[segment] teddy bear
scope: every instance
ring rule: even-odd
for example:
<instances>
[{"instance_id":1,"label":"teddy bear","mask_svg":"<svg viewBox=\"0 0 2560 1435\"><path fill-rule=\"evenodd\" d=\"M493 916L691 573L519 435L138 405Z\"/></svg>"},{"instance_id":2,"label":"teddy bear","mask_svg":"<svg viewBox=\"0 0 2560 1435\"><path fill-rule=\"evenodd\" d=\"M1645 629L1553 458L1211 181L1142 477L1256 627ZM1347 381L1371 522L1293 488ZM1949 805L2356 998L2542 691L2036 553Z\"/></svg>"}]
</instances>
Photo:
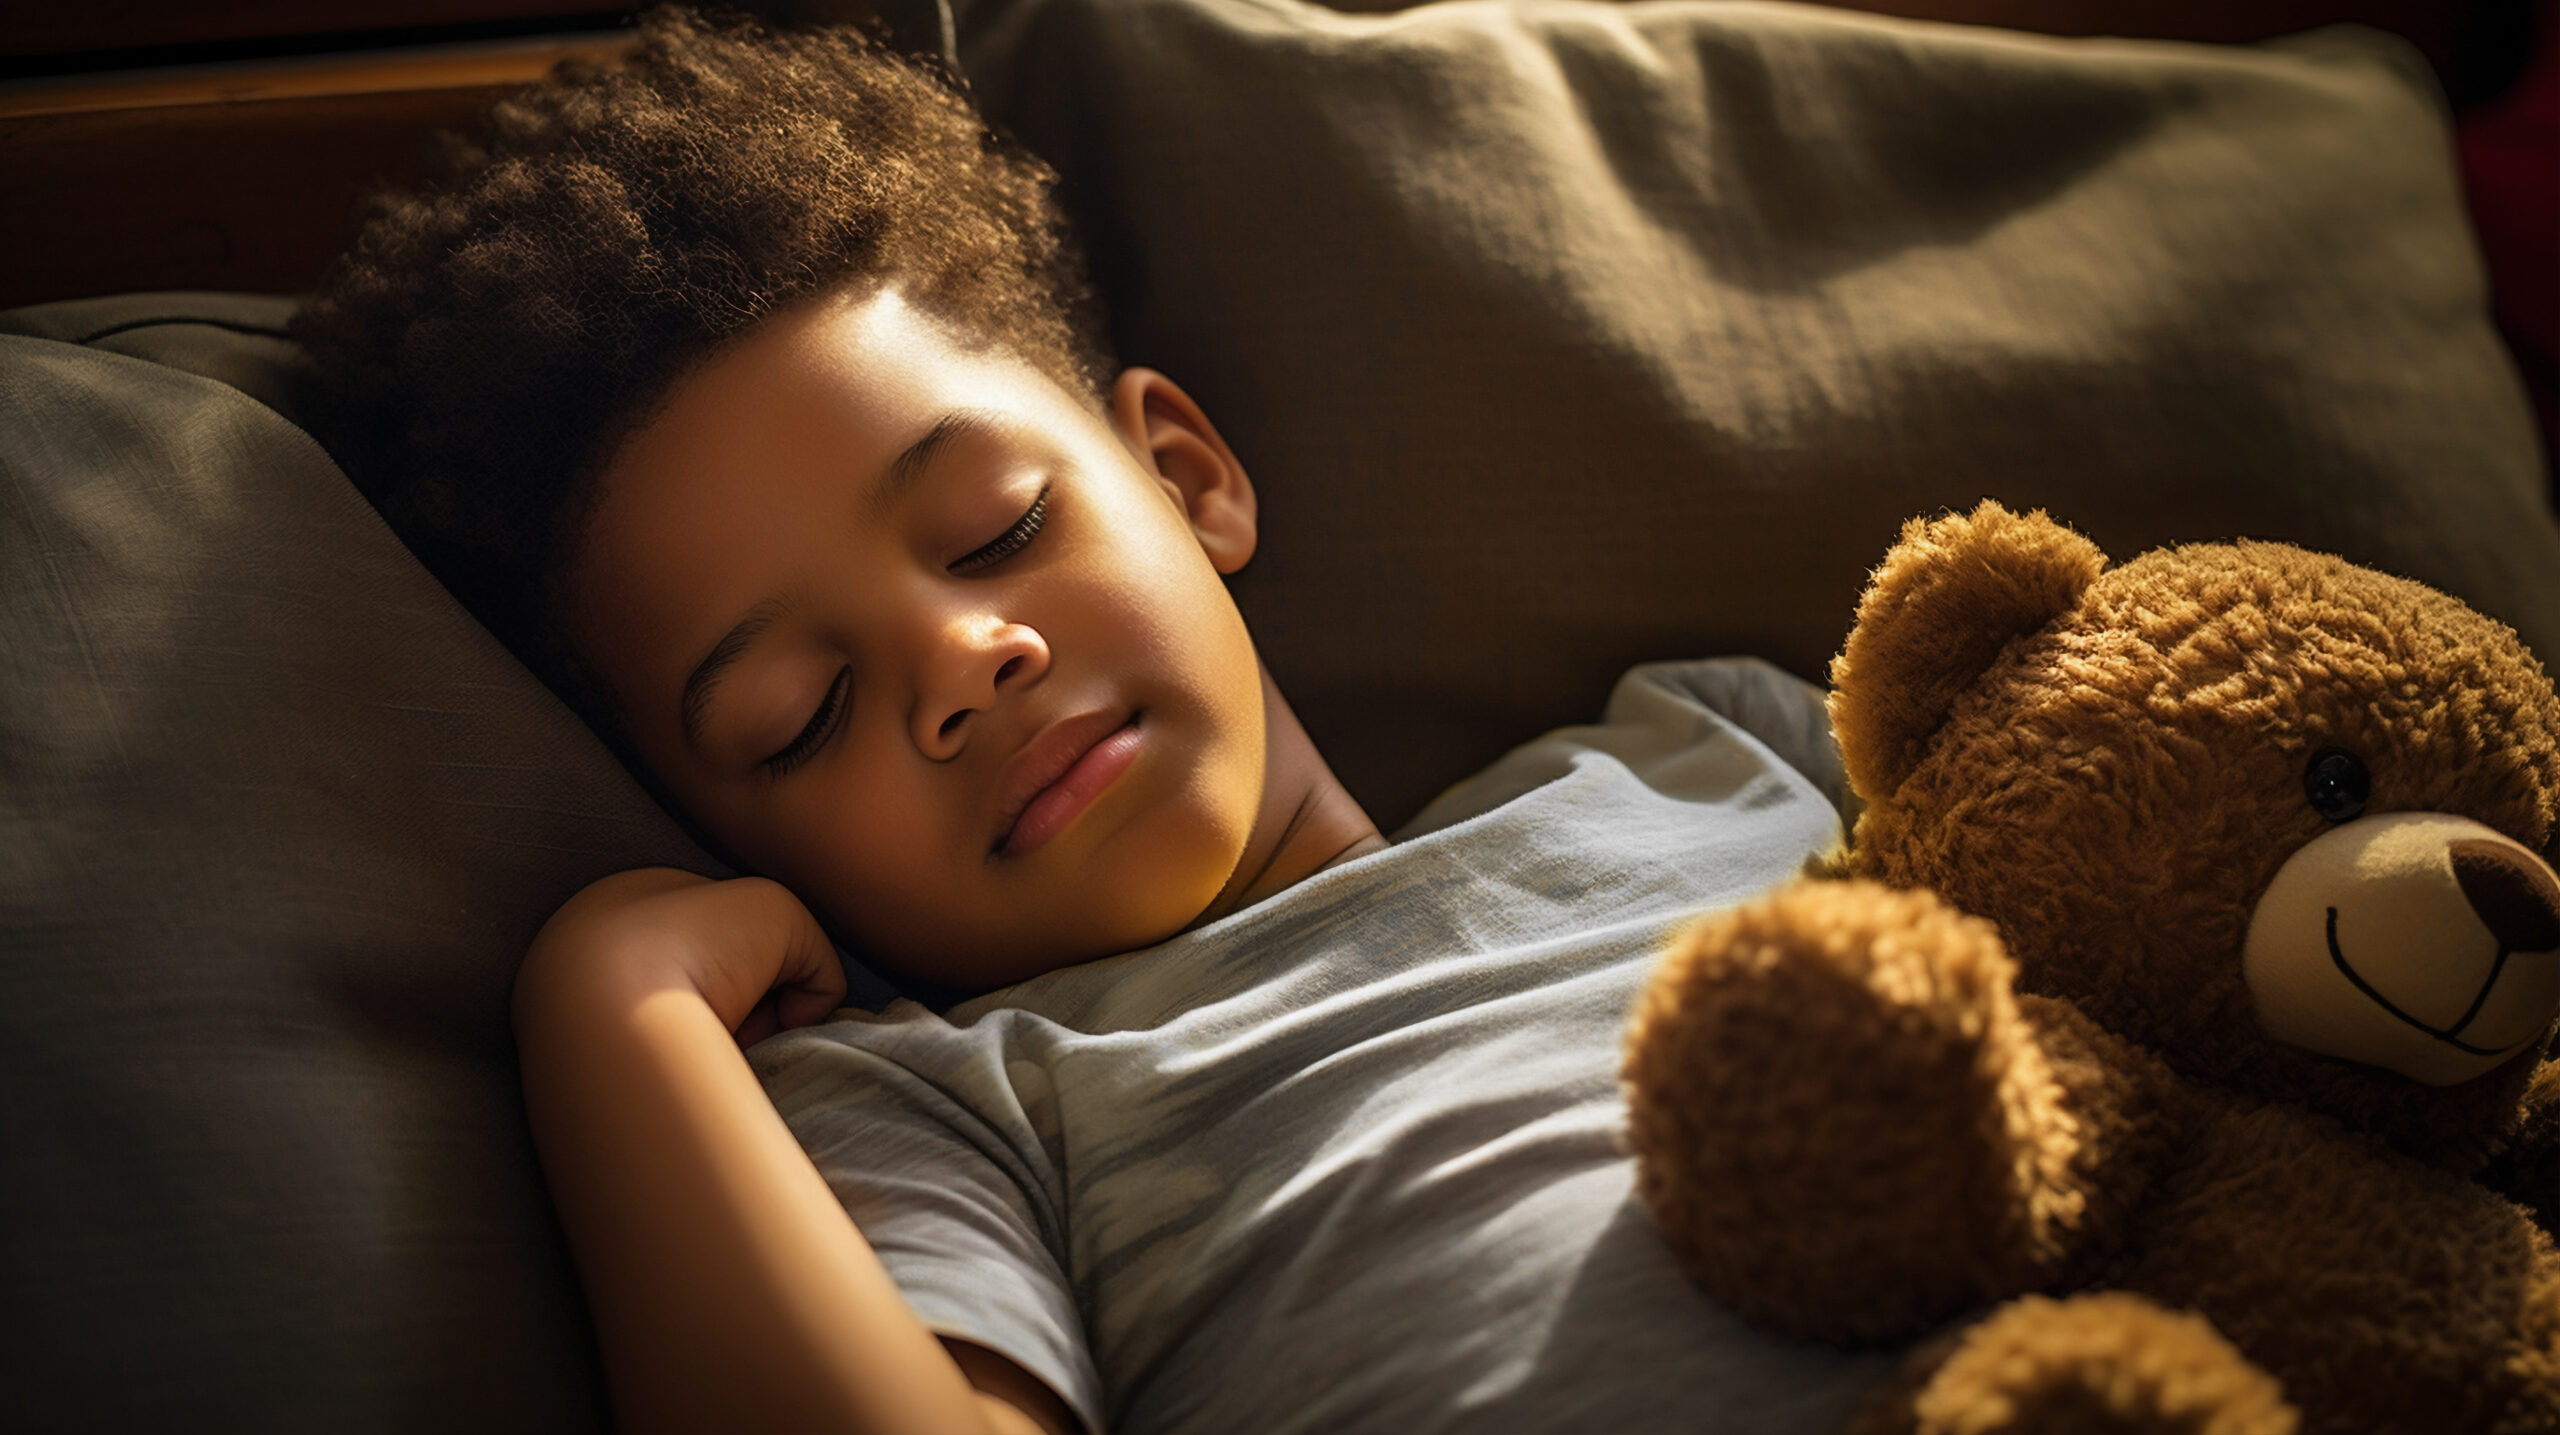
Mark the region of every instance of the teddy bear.
<instances>
[{"instance_id":1,"label":"teddy bear","mask_svg":"<svg viewBox=\"0 0 2560 1435\"><path fill-rule=\"evenodd\" d=\"M2560 1250L2537 1220L2560 1215L2560 1064L2548 1060L2560 998L2560 882L2544 854L2560 803L2560 698L2513 630L2426 586L2281 543L2165 547L2113 567L2092 542L2044 515L1983 505L1910 525L1873 576L1832 676L1829 710L1857 812L1846 848L1762 899L1701 917L1672 941L1630 1021L1624 1071L1638 1190L1687 1273L1743 1316L1802 1339L1919 1343L1859 1428L1934 1432L2560 1431Z\"/></svg>"}]
</instances>

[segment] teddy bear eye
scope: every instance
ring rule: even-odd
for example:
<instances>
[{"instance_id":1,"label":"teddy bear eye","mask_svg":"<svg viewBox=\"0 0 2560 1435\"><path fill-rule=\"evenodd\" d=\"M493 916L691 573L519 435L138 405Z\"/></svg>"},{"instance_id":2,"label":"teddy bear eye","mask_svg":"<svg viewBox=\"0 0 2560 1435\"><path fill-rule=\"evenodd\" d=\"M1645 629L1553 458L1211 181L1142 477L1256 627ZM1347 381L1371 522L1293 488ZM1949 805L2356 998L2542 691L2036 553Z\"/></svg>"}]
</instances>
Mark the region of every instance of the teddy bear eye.
<instances>
[{"instance_id":1,"label":"teddy bear eye","mask_svg":"<svg viewBox=\"0 0 2560 1435\"><path fill-rule=\"evenodd\" d=\"M2310 804L2318 814L2331 823L2343 823L2363 814L2371 793L2371 777L2363 761L2354 754L2342 748L2324 747L2314 754L2305 772L2305 793Z\"/></svg>"}]
</instances>

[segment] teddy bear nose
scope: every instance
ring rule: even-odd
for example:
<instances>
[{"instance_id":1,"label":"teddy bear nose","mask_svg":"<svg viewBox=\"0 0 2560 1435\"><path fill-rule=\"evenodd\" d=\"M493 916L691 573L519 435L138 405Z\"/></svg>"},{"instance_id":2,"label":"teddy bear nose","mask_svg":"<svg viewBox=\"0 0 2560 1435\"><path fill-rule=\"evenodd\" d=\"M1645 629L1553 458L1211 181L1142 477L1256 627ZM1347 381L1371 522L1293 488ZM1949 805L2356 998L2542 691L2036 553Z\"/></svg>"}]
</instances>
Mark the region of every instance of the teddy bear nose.
<instances>
[{"instance_id":1,"label":"teddy bear nose","mask_svg":"<svg viewBox=\"0 0 2560 1435\"><path fill-rule=\"evenodd\" d=\"M2519 848L2487 840L2465 839L2451 843L2451 860L2456 879L2469 904L2507 951L2546 951L2560 948L2560 881L2550 869Z\"/></svg>"}]
</instances>

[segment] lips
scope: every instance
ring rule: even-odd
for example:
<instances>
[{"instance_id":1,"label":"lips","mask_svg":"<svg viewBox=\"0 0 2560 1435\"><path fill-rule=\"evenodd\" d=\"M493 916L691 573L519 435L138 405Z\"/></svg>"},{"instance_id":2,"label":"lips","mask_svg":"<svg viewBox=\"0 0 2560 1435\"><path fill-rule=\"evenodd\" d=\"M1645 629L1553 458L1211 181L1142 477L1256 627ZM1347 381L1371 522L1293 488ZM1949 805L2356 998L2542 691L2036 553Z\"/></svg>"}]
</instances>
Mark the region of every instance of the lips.
<instances>
[{"instance_id":1,"label":"lips","mask_svg":"<svg viewBox=\"0 0 2560 1435\"><path fill-rule=\"evenodd\" d=\"M1061 719L1042 729L1003 766L999 789L1004 794L991 855L1023 856L1041 846L1067 826L1116 781L1134 760L1142 739L1139 714L1102 710Z\"/></svg>"}]
</instances>

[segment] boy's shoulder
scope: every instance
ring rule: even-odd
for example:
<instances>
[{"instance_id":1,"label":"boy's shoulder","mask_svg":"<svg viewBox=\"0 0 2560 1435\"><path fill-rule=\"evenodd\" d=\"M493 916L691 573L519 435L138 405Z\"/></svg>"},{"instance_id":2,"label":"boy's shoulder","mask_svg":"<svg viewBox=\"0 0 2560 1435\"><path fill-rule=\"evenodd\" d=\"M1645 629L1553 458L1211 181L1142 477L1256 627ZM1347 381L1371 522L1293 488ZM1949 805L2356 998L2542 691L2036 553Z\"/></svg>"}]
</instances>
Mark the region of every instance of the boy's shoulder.
<instances>
[{"instance_id":1,"label":"boy's shoulder","mask_svg":"<svg viewBox=\"0 0 2560 1435\"><path fill-rule=\"evenodd\" d=\"M1744 756L1765 756L1810 783L1847 822L1847 791L1825 704L1826 691L1761 658L1730 656L1644 663L1627 670L1615 683L1597 723L1559 728L1512 750L1485 769L1449 788L1394 834L1398 842L1448 828L1515 800L1569 772L1586 754L1599 753L1623 764L1649 787L1675 794L1694 784L1700 748L1739 739Z\"/></svg>"}]
</instances>

